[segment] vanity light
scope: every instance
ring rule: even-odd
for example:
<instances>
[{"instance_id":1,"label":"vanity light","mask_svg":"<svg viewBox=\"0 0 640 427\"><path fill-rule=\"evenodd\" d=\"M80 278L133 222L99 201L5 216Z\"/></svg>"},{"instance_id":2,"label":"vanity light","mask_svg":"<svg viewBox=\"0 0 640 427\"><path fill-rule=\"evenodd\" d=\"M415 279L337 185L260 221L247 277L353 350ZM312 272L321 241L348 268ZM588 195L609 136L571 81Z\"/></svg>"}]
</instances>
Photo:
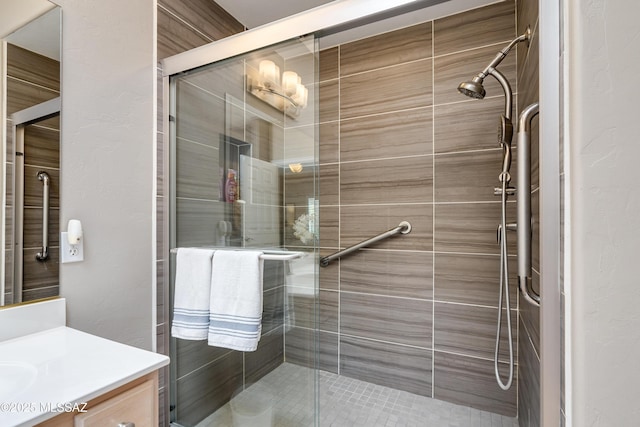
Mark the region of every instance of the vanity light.
<instances>
[{"instance_id":1,"label":"vanity light","mask_svg":"<svg viewBox=\"0 0 640 427\"><path fill-rule=\"evenodd\" d=\"M283 112L290 117L297 118L302 110L307 106L308 98L308 89L302 84L300 75L293 71L286 71L280 75L280 69L273 61L267 60L263 60L259 62L258 79L253 79L251 75L247 75L247 83L248 91L252 94L273 107Z\"/></svg>"}]
</instances>

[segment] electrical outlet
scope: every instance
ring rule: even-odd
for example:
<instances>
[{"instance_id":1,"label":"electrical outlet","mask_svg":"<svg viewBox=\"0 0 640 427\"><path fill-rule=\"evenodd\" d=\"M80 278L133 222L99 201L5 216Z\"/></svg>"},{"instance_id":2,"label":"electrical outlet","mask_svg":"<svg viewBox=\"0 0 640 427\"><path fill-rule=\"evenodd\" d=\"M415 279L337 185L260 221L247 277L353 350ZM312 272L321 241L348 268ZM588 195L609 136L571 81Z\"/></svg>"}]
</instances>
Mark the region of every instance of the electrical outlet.
<instances>
[{"instance_id":1,"label":"electrical outlet","mask_svg":"<svg viewBox=\"0 0 640 427\"><path fill-rule=\"evenodd\" d=\"M60 263L65 263L78 262L83 261L83 239L81 239L79 243L74 245L70 245L68 241L67 232L61 232L60 243Z\"/></svg>"}]
</instances>

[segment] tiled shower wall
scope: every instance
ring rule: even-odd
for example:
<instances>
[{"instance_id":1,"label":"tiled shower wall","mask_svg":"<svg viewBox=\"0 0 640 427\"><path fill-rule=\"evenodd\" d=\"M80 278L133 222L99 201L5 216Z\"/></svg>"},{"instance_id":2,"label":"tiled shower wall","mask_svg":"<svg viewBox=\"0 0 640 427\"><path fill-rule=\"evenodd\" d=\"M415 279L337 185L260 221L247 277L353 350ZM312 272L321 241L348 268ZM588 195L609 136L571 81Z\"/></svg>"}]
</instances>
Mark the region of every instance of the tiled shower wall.
<instances>
[{"instance_id":1,"label":"tiled shower wall","mask_svg":"<svg viewBox=\"0 0 640 427\"><path fill-rule=\"evenodd\" d=\"M23 237L23 301L58 295L59 291L59 252L58 248L59 236L59 170L60 132L59 118L53 118L25 127L24 166L25 171ZM8 43L7 48L7 116L24 109L60 96L60 62ZM6 214L5 299L7 304L14 302L13 293L14 226L13 215L14 202L13 191L14 158L12 129L13 123L9 117L7 121L6 186L7 190ZM42 170L50 175L49 240L49 258L44 262L36 261L35 254L42 249L42 184L35 176Z\"/></svg>"},{"instance_id":2,"label":"tiled shower wall","mask_svg":"<svg viewBox=\"0 0 640 427\"><path fill-rule=\"evenodd\" d=\"M492 361L497 318L499 254L495 231L500 219L500 201L492 194L502 165L496 130L504 105L503 91L493 78L486 78L487 98L479 102L458 94L456 85L480 72L502 47L516 36L515 2L505 2L331 48L320 52L320 244L325 254L363 240L408 220L413 228L409 235L392 238L321 270L320 291L320 365L322 369L424 395L511 416L517 413L517 385L507 392L500 390L495 381ZM516 55L512 52L499 67L516 90ZM510 285L513 323L517 326L515 260L512 256ZM503 377L507 374L507 341L503 327L500 363ZM298 325L286 337L304 335L304 325ZM515 221L515 205L510 202L509 217ZM510 253L515 255L515 236L511 236ZM296 305L296 320L300 314L306 308ZM287 346L287 359L294 355Z\"/></svg>"},{"instance_id":3,"label":"tiled shower wall","mask_svg":"<svg viewBox=\"0 0 640 427\"><path fill-rule=\"evenodd\" d=\"M158 0L157 56L159 60L243 31L244 27L212 0ZM162 71L159 64L158 71L158 86L157 183L157 262L157 352L168 355L169 320L168 315L168 273L169 269L167 256L169 243L165 238L165 229L168 229L168 202L168 179L164 168L163 131L163 98ZM168 368L161 370L160 383L160 426L168 426L169 416Z\"/></svg>"},{"instance_id":4,"label":"tiled shower wall","mask_svg":"<svg viewBox=\"0 0 640 427\"><path fill-rule=\"evenodd\" d=\"M540 427L540 329L539 308L533 306L521 297L518 323L520 335L518 350L519 354L519 390L518 394L519 422L520 427ZM539 60L538 5L538 0L518 0L518 34L523 34L528 26L532 32L532 38L528 49L523 45L518 46L518 111L539 100L538 93L539 82L538 73ZM533 288L539 292L540 272L539 239L539 199L540 191L539 184L538 149L539 145L538 132L538 118L534 118L532 125L531 145L532 149L532 178L531 182L532 212L534 221L533 234L533 252L532 256L533 276Z\"/></svg>"}]
</instances>

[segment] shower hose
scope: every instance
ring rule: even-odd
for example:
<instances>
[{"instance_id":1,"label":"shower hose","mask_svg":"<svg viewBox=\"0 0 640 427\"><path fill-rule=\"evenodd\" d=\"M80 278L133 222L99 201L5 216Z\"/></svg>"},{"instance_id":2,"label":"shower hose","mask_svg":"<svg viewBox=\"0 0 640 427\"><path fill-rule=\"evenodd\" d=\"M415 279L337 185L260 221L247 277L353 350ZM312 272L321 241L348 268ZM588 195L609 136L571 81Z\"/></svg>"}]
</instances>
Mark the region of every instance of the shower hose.
<instances>
[{"instance_id":1,"label":"shower hose","mask_svg":"<svg viewBox=\"0 0 640 427\"><path fill-rule=\"evenodd\" d=\"M501 200L501 223L499 229L500 261L500 291L498 311L497 330L495 345L494 362L494 367L496 379L500 387L504 390L508 390L511 386L513 378L514 364L513 356L514 354L513 347L512 330L510 310L509 281L507 247L507 226L506 219L507 197L508 183L510 179L508 172L503 172L499 178L502 183ZM503 305L506 309L509 350L509 376L506 383L503 382L499 371L499 357L500 341L502 325L502 319Z\"/></svg>"}]
</instances>

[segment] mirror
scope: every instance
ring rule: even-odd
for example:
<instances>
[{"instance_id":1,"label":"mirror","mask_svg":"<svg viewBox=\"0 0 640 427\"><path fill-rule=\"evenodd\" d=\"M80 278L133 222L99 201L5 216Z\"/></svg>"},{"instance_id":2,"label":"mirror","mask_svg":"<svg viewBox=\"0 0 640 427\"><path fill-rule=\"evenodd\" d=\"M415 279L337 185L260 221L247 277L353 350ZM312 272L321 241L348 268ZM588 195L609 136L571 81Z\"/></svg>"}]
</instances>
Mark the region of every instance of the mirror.
<instances>
[{"instance_id":1,"label":"mirror","mask_svg":"<svg viewBox=\"0 0 640 427\"><path fill-rule=\"evenodd\" d=\"M0 187L3 195L0 216L1 249L4 261L0 266L0 305L19 303L58 295L59 183L60 122L59 118L60 86L61 8L46 0L1 0L0 5L0 35L2 42L0 53L1 72L0 93L4 102L0 102L0 114L5 122L0 128L0 161L5 171L0 175Z\"/></svg>"}]
</instances>

